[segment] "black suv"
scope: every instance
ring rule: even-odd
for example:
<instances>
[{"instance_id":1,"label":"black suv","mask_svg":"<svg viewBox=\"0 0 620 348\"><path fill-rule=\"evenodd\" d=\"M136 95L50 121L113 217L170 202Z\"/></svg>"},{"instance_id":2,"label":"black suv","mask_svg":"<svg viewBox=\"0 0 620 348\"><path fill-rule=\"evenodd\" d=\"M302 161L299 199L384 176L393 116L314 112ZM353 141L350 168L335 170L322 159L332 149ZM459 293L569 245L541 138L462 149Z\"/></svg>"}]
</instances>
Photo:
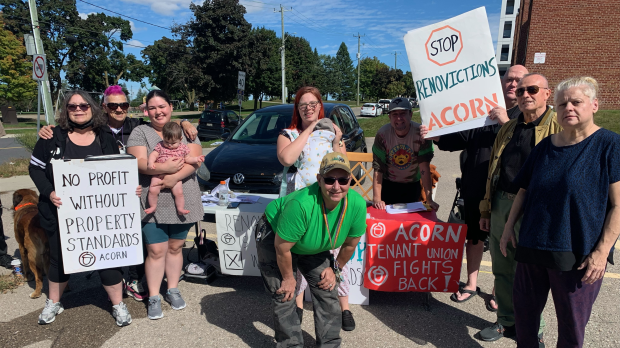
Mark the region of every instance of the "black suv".
<instances>
[{"instance_id":1,"label":"black suv","mask_svg":"<svg viewBox=\"0 0 620 348\"><path fill-rule=\"evenodd\" d=\"M256 111L246 118L242 124L230 134L224 134L225 142L207 155L203 164L198 171L198 180L203 191L213 189L222 180L230 179L229 186L233 191L242 192L278 194L281 183L283 167L278 160L276 153L276 143L280 131L290 126L293 110L293 103L267 107ZM324 113L343 131L343 139L347 152L368 152L363 132L349 106L343 104L323 103ZM353 173L358 179L364 174L362 169ZM355 162L350 163L354 166Z\"/></svg>"},{"instance_id":2,"label":"black suv","mask_svg":"<svg viewBox=\"0 0 620 348\"><path fill-rule=\"evenodd\" d=\"M228 110L205 110L201 115L197 129L199 139L203 141L209 139L219 139L225 133L230 133L241 123L241 119L234 111Z\"/></svg>"}]
</instances>

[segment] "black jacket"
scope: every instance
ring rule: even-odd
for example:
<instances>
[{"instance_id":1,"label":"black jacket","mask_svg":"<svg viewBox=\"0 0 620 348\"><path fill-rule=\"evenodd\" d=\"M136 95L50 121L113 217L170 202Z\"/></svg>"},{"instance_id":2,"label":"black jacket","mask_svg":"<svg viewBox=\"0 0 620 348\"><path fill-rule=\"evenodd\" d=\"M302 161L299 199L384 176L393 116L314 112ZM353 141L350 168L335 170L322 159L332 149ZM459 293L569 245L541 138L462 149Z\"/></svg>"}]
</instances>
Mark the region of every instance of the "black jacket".
<instances>
[{"instance_id":1,"label":"black jacket","mask_svg":"<svg viewBox=\"0 0 620 348\"><path fill-rule=\"evenodd\" d=\"M461 194L466 204L471 203L477 207L480 201L484 199L486 189L486 185L490 156L495 139L501 127L499 124L487 126L444 135L435 143L440 150L449 151L458 151L465 150L465 154L461 158L465 157L463 163L461 163L462 178L461 185ZM517 105L507 111L508 117L512 119L516 118L521 113Z\"/></svg>"},{"instance_id":2,"label":"black jacket","mask_svg":"<svg viewBox=\"0 0 620 348\"><path fill-rule=\"evenodd\" d=\"M137 126L147 124L149 123L145 121L141 118L132 118L126 117L120 131L115 134L108 126L102 127L103 131L113 136L116 142L117 146L121 146L121 144L123 148L127 143L127 141L131 133Z\"/></svg>"},{"instance_id":3,"label":"black jacket","mask_svg":"<svg viewBox=\"0 0 620 348\"><path fill-rule=\"evenodd\" d=\"M41 225L45 230L57 230L57 209L53 204L49 198L50 194L55 190L54 183L53 169L49 162L53 159L59 159L63 158L67 139L68 131L55 126L53 129L53 137L48 140L41 138L38 140L32 153L29 169L30 176L39 191L39 202L38 206ZM104 155L115 154L120 154L116 139L106 132L96 131L96 136L99 140Z\"/></svg>"}]
</instances>

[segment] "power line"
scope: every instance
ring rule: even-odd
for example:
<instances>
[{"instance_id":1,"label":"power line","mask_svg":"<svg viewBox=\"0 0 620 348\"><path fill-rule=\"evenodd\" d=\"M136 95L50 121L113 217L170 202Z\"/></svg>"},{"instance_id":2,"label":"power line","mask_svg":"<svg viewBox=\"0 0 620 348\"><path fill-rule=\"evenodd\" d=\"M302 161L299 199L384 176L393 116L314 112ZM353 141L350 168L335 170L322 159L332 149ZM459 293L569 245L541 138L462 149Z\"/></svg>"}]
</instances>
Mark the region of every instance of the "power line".
<instances>
[{"instance_id":1,"label":"power line","mask_svg":"<svg viewBox=\"0 0 620 348\"><path fill-rule=\"evenodd\" d=\"M102 7L88 2L83 0L77 0L79 1L87 4L101 9L118 15L124 17L149 25L153 26L172 31L172 28L168 27L166 27L150 23L136 18L128 16L122 14Z\"/></svg>"}]
</instances>

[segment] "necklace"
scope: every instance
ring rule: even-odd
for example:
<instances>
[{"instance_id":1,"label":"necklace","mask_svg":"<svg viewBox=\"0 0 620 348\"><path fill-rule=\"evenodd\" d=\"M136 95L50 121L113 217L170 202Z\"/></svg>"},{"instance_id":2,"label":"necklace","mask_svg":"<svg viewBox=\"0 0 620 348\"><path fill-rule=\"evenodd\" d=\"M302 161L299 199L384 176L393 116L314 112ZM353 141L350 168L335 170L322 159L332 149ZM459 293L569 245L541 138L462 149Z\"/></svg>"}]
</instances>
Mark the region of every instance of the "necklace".
<instances>
[{"instance_id":1,"label":"necklace","mask_svg":"<svg viewBox=\"0 0 620 348\"><path fill-rule=\"evenodd\" d=\"M332 235L328 221L327 215L327 211L325 203L325 199L323 197L322 211L328 235L330 239L330 245L332 250L336 248L336 244L338 240L339 235L346 212L348 205L348 200L345 195L344 202L339 212L338 219L335 226L336 227L335 236L332 240Z\"/></svg>"}]
</instances>

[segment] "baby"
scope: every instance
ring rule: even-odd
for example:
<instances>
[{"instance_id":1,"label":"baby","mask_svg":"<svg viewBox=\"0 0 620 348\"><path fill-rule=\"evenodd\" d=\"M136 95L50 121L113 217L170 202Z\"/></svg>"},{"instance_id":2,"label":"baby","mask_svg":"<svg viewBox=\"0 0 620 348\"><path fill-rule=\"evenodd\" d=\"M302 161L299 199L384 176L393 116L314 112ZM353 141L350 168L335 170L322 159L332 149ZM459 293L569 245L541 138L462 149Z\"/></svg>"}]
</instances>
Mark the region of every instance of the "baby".
<instances>
[{"instance_id":1,"label":"baby","mask_svg":"<svg viewBox=\"0 0 620 348\"><path fill-rule=\"evenodd\" d=\"M195 157L189 156L190 150L188 146L182 143L182 129L180 125L173 122L169 122L162 128L163 141L159 142L151 153L148 158L147 165L149 169L155 169L155 163L162 163L171 158L183 158L185 163L192 164L201 164L204 160L204 155ZM165 175L153 175L151 181L148 197L149 208L145 209L145 214L150 214L154 213L157 207L158 196L161 189L160 183ZM182 181L178 181L172 189L172 193L175 199L176 208L179 215L189 214L189 210L184 209L185 203L182 186Z\"/></svg>"}]
</instances>

